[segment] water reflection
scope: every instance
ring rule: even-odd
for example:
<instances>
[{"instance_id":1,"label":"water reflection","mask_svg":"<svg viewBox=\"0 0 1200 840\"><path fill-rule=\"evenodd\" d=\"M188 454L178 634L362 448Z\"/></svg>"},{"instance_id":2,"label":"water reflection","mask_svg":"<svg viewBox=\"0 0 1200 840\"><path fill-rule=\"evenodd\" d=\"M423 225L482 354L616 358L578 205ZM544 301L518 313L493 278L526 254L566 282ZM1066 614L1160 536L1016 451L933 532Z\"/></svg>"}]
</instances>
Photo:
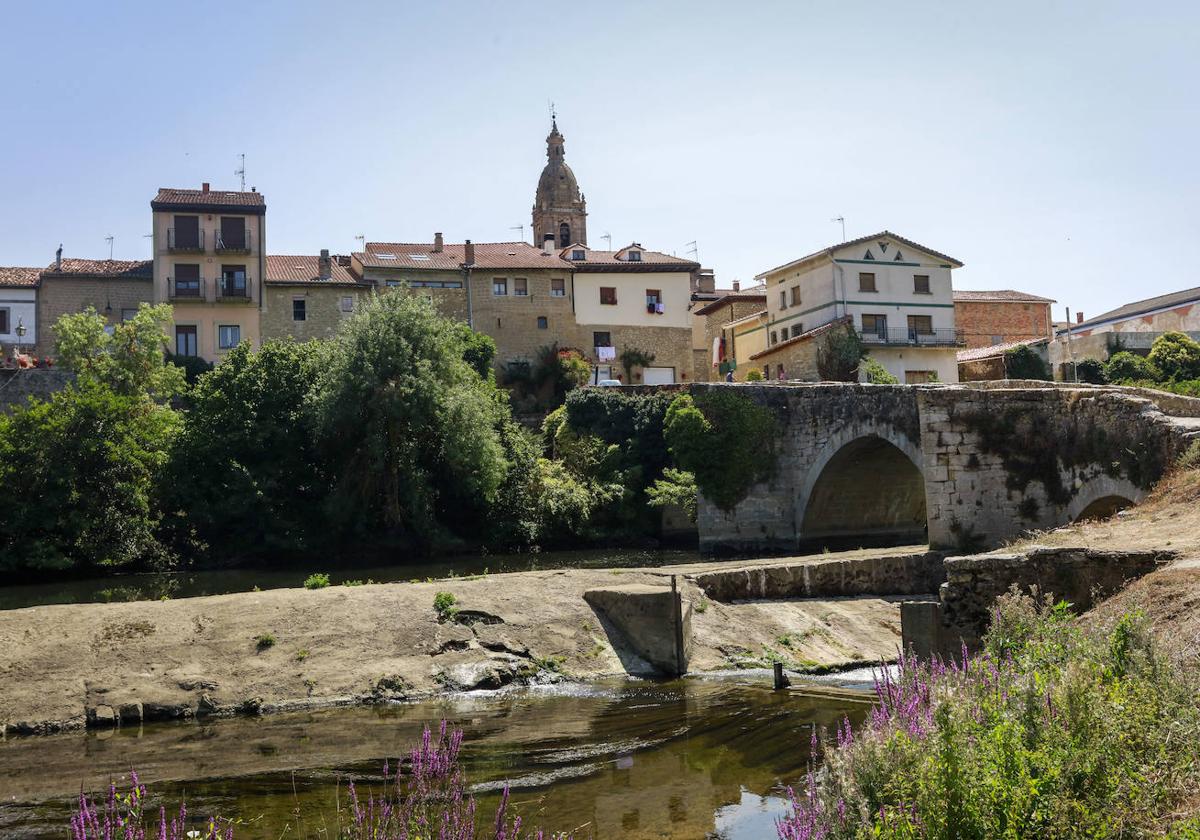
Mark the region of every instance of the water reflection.
<instances>
[{"instance_id":1,"label":"water reflection","mask_svg":"<svg viewBox=\"0 0 1200 840\"><path fill-rule=\"evenodd\" d=\"M845 713L857 721L868 707L845 697L803 697L767 690L765 674L751 678L686 680L667 683L627 681L456 697L384 708L357 708L205 723L164 724L113 733L10 740L0 746L0 835L17 838L57 838L81 784L94 790L135 766L153 791L171 800L186 795L193 812L236 813L251 820L238 837L275 838L290 827L290 836L330 836L337 792L350 777L361 787L379 783L383 759L398 756L426 724L445 718L466 729L465 761L485 816L491 814L503 783L511 784L516 806L528 822L597 838L770 838L774 819L784 809L783 790L806 774L811 724L831 728Z\"/></svg>"}]
</instances>

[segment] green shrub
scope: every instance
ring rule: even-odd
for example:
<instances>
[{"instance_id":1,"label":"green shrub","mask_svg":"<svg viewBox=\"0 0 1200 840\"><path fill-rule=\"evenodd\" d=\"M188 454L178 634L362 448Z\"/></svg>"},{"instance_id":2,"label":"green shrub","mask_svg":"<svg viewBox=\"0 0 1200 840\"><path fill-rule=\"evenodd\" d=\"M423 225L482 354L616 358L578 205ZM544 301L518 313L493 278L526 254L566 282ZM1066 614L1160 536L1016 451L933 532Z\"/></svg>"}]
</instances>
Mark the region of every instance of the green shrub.
<instances>
[{"instance_id":1,"label":"green shrub","mask_svg":"<svg viewBox=\"0 0 1200 840\"><path fill-rule=\"evenodd\" d=\"M816 360L819 377L825 381L837 381L852 382L857 381L860 360L866 355L866 348L857 332L851 327L833 329L818 343Z\"/></svg>"},{"instance_id":2,"label":"green shrub","mask_svg":"<svg viewBox=\"0 0 1200 840\"><path fill-rule=\"evenodd\" d=\"M633 372L635 368L644 368L652 365L655 360L655 354L635 347L626 347L621 352L619 360L626 374L626 382L633 383Z\"/></svg>"},{"instance_id":3,"label":"green shrub","mask_svg":"<svg viewBox=\"0 0 1200 840\"><path fill-rule=\"evenodd\" d=\"M539 539L552 542L570 537L582 536L591 518L596 500L587 483L574 475L563 462L539 459L537 466L536 490Z\"/></svg>"},{"instance_id":4,"label":"green shrub","mask_svg":"<svg viewBox=\"0 0 1200 840\"><path fill-rule=\"evenodd\" d=\"M1104 365L1104 372L1109 382L1126 384L1131 381L1140 380L1159 381L1162 377L1162 373L1157 366L1145 357L1137 355L1129 351L1119 351L1111 356Z\"/></svg>"},{"instance_id":5,"label":"green shrub","mask_svg":"<svg viewBox=\"0 0 1200 840\"><path fill-rule=\"evenodd\" d=\"M1004 358L1007 378L1050 381L1052 377L1049 369L1046 363L1038 353L1027 344L1006 351Z\"/></svg>"},{"instance_id":6,"label":"green shrub","mask_svg":"<svg viewBox=\"0 0 1200 840\"><path fill-rule=\"evenodd\" d=\"M1161 371L1162 377L1168 380L1177 381L1200 378L1200 344L1182 332L1172 331L1163 334L1154 341L1148 359Z\"/></svg>"},{"instance_id":7,"label":"green shrub","mask_svg":"<svg viewBox=\"0 0 1200 840\"><path fill-rule=\"evenodd\" d=\"M448 592L441 591L436 593L433 602L433 607L438 617L439 621L445 621L451 619L457 614L458 610L456 606L457 600L453 594Z\"/></svg>"},{"instance_id":8,"label":"green shrub","mask_svg":"<svg viewBox=\"0 0 1200 840\"><path fill-rule=\"evenodd\" d=\"M167 353L165 358L166 362L183 370L186 382L189 387L194 387L203 375L213 370L214 365L201 357L195 356L178 355L171 353Z\"/></svg>"},{"instance_id":9,"label":"green shrub","mask_svg":"<svg viewBox=\"0 0 1200 840\"><path fill-rule=\"evenodd\" d=\"M747 373L745 379L746 382L757 382L764 381L765 378L763 372L757 368L751 368Z\"/></svg>"},{"instance_id":10,"label":"green shrub","mask_svg":"<svg viewBox=\"0 0 1200 840\"><path fill-rule=\"evenodd\" d=\"M885 384L890 385L899 384L899 379L888 371L876 360L868 356L862 362L860 366L860 372L866 382L876 384Z\"/></svg>"},{"instance_id":11,"label":"green shrub","mask_svg":"<svg viewBox=\"0 0 1200 840\"><path fill-rule=\"evenodd\" d=\"M654 507L663 507L674 505L681 507L692 522L697 522L697 489L695 477L691 472L670 468L664 471L663 477L657 480L654 485L647 489L648 504Z\"/></svg>"},{"instance_id":12,"label":"green shrub","mask_svg":"<svg viewBox=\"0 0 1200 840\"><path fill-rule=\"evenodd\" d=\"M1094 359L1083 359L1076 363L1075 368L1076 376L1079 382L1101 385L1108 383L1108 378L1106 374L1104 365L1101 361Z\"/></svg>"},{"instance_id":13,"label":"green shrub","mask_svg":"<svg viewBox=\"0 0 1200 840\"><path fill-rule=\"evenodd\" d=\"M273 647L277 642L276 637L270 633L264 633L256 637L255 641L257 650L261 651Z\"/></svg>"},{"instance_id":14,"label":"green shrub","mask_svg":"<svg viewBox=\"0 0 1200 840\"><path fill-rule=\"evenodd\" d=\"M328 587L330 584L330 576L326 573L311 573L305 580L303 585L307 589L319 589Z\"/></svg>"}]
</instances>

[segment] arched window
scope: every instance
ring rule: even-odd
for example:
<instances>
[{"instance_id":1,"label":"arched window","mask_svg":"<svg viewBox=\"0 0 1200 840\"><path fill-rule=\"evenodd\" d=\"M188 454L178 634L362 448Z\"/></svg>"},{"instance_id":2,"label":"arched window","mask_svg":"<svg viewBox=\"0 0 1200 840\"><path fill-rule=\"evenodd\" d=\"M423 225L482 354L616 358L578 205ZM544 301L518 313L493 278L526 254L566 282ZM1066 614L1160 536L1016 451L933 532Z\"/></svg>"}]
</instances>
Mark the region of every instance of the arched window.
<instances>
[{"instance_id":1,"label":"arched window","mask_svg":"<svg viewBox=\"0 0 1200 840\"><path fill-rule=\"evenodd\" d=\"M564 222L559 225L559 248L565 248L572 244L570 227L568 223Z\"/></svg>"}]
</instances>

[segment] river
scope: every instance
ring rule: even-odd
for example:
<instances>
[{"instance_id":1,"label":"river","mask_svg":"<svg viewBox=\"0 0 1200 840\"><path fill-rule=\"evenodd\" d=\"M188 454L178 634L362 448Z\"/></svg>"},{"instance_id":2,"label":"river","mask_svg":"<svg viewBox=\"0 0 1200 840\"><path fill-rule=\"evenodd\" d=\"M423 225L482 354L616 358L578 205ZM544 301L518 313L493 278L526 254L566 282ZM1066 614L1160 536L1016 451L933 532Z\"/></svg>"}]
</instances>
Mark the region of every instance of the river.
<instances>
[{"instance_id":1,"label":"river","mask_svg":"<svg viewBox=\"0 0 1200 840\"><path fill-rule=\"evenodd\" d=\"M809 767L811 726L832 727L846 714L857 724L869 706L843 691L802 695L771 691L766 673L741 674L658 682L619 679L588 685L572 684L450 696L414 703L198 722L165 723L105 732L75 733L0 741L0 837L60 839L79 789L97 790L135 767L154 795L171 802L186 796L192 814L217 813L242 817L236 838L327 837L337 818L334 804L352 778L360 790L379 784L384 760L404 754L424 726L446 719L465 730L464 763L485 817L493 813L500 786L508 782L517 811L531 824L557 831L575 831L577 838L646 838L756 840L774 837L774 820L786 810L786 786L802 781ZM870 673L856 672L827 681L864 689Z\"/></svg>"}]
</instances>

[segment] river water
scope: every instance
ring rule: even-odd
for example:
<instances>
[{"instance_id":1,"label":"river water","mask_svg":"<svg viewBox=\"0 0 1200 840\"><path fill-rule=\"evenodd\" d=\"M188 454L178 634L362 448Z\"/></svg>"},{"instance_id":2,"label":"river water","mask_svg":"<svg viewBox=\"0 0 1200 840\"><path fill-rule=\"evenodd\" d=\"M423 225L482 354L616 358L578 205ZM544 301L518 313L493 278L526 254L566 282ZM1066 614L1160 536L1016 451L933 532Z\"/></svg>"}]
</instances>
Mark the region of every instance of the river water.
<instances>
[{"instance_id":1,"label":"river water","mask_svg":"<svg viewBox=\"0 0 1200 840\"><path fill-rule=\"evenodd\" d=\"M864 689L870 673L858 672L813 685L815 693L772 692L767 673L747 673L663 682L619 680L586 685L571 684L452 696L410 704L281 714L261 718L155 724L137 728L0 741L0 836L7 838L60 838L79 789L98 790L135 767L154 795L172 803L185 796L191 812L236 815L247 821L237 830L237 838L336 837L336 801L352 778L360 791L380 783L384 760L402 755L424 727L445 719L465 730L464 763L484 817L493 814L499 789L508 782L517 811L531 824L585 838L761 840L775 836L774 821L786 810L786 786L801 782L809 767L811 726L831 728L846 715L856 724L867 711L869 696L820 688L838 683Z\"/></svg>"}]
</instances>

